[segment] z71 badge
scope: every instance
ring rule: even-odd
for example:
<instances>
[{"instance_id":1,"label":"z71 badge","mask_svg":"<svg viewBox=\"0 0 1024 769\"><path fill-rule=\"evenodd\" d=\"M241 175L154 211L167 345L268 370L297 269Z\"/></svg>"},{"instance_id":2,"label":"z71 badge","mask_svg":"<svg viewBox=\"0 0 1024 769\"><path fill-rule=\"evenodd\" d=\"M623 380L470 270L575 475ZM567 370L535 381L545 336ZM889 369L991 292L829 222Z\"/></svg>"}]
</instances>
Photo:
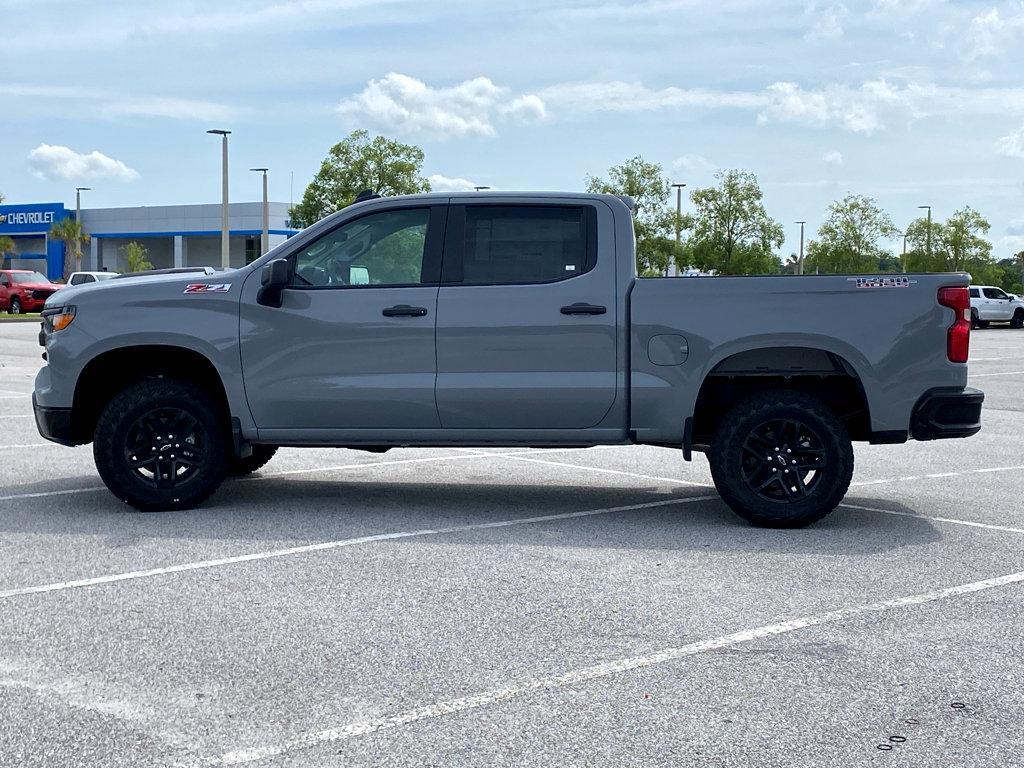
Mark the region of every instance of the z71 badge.
<instances>
[{"instance_id":1,"label":"z71 badge","mask_svg":"<svg viewBox=\"0 0 1024 769\"><path fill-rule=\"evenodd\" d=\"M905 288L918 281L909 279L905 277L880 277L868 277L848 278L849 281L856 281L856 288Z\"/></svg>"},{"instance_id":2,"label":"z71 badge","mask_svg":"<svg viewBox=\"0 0 1024 769\"><path fill-rule=\"evenodd\" d=\"M231 283L211 284L193 283L186 286L183 293L188 294L221 293L227 293L231 287Z\"/></svg>"}]
</instances>

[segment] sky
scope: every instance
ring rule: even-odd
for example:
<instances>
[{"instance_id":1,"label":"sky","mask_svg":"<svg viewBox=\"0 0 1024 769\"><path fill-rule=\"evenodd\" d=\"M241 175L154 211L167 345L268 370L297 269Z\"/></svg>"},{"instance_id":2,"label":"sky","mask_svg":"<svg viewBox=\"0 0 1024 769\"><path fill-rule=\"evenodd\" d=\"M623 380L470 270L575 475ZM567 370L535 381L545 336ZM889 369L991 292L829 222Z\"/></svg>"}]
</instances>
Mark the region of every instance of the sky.
<instances>
[{"instance_id":1,"label":"sky","mask_svg":"<svg viewBox=\"0 0 1024 769\"><path fill-rule=\"evenodd\" d=\"M259 200L260 178L250 167L269 166L271 199L297 201L331 145L357 127L417 144L427 153L423 171L439 191L479 185L508 190L582 190L587 178L635 155L662 164L671 181L707 187L719 168L748 168L760 178L768 212L786 227L785 255L798 250L800 219L812 238L832 201L851 193L873 196L901 229L930 204L938 220L969 204L988 218L998 259L1024 249L1024 0L632 0L255 0L212 2L0 0L5 32L0 59L0 190L10 202L74 201L74 186L90 186L82 207L124 206L215 202L220 200L220 145L207 128L230 129L231 200Z\"/></svg>"}]
</instances>

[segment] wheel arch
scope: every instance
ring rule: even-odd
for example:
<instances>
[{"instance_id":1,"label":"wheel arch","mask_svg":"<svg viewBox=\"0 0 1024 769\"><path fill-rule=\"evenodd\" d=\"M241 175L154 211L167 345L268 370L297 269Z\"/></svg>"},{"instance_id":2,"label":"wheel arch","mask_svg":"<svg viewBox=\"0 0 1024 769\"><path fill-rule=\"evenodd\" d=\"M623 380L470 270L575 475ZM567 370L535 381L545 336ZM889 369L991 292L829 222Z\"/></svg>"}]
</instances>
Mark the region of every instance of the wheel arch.
<instances>
[{"instance_id":1,"label":"wheel arch","mask_svg":"<svg viewBox=\"0 0 1024 769\"><path fill-rule=\"evenodd\" d=\"M227 392L220 374L211 359L195 349L178 345L156 344L140 344L114 348L98 354L84 366L76 382L72 411L73 417L72 430L75 443L90 443L102 409L117 393L133 383L149 378L177 379L195 383L210 393L229 426L231 413Z\"/></svg>"},{"instance_id":2,"label":"wheel arch","mask_svg":"<svg viewBox=\"0 0 1024 769\"><path fill-rule=\"evenodd\" d=\"M751 395L770 389L794 390L816 396L829 406L846 427L854 441L871 439L871 423L868 393L859 369L849 358L857 359L858 354L844 355L831 345L825 346L809 341L790 344L749 344L720 352L710 361L697 393L693 411L693 420L689 430L690 444L707 445L724 416L738 403ZM858 360L860 370L866 369L866 362Z\"/></svg>"}]
</instances>

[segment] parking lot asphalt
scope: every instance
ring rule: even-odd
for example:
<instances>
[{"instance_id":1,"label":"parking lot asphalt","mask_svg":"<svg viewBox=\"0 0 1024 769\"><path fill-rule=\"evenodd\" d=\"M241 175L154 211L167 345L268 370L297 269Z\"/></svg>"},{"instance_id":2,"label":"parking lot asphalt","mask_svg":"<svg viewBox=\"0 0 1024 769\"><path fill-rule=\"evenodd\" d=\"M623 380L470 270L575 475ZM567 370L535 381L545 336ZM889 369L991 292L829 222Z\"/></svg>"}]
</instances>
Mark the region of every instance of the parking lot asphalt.
<instances>
[{"instance_id":1,"label":"parking lot asphalt","mask_svg":"<svg viewBox=\"0 0 1024 769\"><path fill-rule=\"evenodd\" d=\"M395 450L379 455L344 450L284 449L257 476L227 482L202 509L145 515L126 508L101 487L89 446L70 449L41 441L32 419L29 395L40 361L35 324L3 324L0 338L0 765L785 765L1020 765L1024 746L1024 331L996 327L972 333L971 384L987 392L983 431L972 439L888 446L857 444L855 481L843 506L819 524L799 531L755 530L733 515L715 495L703 456L685 464L679 452L642 446L569 450Z\"/></svg>"}]
</instances>

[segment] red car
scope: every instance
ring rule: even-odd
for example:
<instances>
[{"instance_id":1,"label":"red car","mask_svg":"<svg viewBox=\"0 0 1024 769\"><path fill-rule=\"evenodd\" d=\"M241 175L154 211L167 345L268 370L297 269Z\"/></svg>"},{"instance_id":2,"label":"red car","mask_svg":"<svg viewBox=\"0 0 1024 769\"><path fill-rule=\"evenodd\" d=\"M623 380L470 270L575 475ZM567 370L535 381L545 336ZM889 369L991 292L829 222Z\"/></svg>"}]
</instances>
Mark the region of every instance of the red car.
<instances>
[{"instance_id":1,"label":"red car","mask_svg":"<svg viewBox=\"0 0 1024 769\"><path fill-rule=\"evenodd\" d=\"M44 275L36 271L24 270L0 270L0 310L6 310L11 314L19 314L23 312L37 312L41 310L47 298L63 286L51 283Z\"/></svg>"}]
</instances>

